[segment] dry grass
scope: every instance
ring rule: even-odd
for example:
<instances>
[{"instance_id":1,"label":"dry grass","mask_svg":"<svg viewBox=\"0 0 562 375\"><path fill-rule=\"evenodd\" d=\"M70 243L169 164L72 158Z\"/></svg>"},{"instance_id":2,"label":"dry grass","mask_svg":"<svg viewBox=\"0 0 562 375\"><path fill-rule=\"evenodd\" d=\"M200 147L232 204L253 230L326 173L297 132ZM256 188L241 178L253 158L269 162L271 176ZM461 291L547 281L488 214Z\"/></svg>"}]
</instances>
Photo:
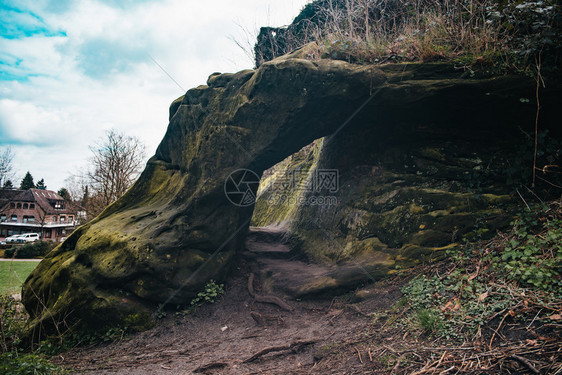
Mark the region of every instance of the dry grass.
<instances>
[{"instance_id":1,"label":"dry grass","mask_svg":"<svg viewBox=\"0 0 562 375\"><path fill-rule=\"evenodd\" d=\"M483 58L501 53L505 45L507 35L493 18L494 1L490 0L463 2L456 0L447 0L440 2L397 0L347 0L345 9L334 10L333 5L323 10L326 22L322 32L316 34L315 38L322 42L324 52L327 57L342 58L357 62L377 62L390 59L410 61L414 60L429 61L457 57L468 54Z\"/></svg>"},{"instance_id":2,"label":"dry grass","mask_svg":"<svg viewBox=\"0 0 562 375\"><path fill-rule=\"evenodd\" d=\"M533 65L535 57L542 52L544 57L548 48L559 45L558 6L550 1L500 2L495 0L317 0L307 5L294 24L287 28L269 32L267 28L262 29L255 52L264 54L256 59L258 65L262 62L291 51L310 42L316 42L320 47L321 57L344 60L355 63L378 63L402 61L421 61L452 60L463 65L490 65L512 68Z\"/></svg>"}]
</instances>

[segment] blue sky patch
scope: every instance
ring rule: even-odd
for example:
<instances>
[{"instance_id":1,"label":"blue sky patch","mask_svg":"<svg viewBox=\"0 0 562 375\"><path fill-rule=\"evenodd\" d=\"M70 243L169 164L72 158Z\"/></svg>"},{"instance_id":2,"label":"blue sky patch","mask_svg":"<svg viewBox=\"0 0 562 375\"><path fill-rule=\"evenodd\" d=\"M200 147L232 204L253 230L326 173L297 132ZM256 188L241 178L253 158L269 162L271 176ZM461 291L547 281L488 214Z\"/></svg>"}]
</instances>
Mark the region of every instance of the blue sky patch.
<instances>
[{"instance_id":1,"label":"blue sky patch","mask_svg":"<svg viewBox=\"0 0 562 375\"><path fill-rule=\"evenodd\" d=\"M0 123L0 146L10 146L15 145L13 146L25 144L19 140L12 138L5 128L6 125Z\"/></svg>"},{"instance_id":2,"label":"blue sky patch","mask_svg":"<svg viewBox=\"0 0 562 375\"><path fill-rule=\"evenodd\" d=\"M0 123L0 146L32 146L40 148L47 148L53 146L53 142L45 139L36 139L32 134L26 139L23 140L13 136L5 129L12 124L4 124ZM0 112L0 116L2 115Z\"/></svg>"},{"instance_id":3,"label":"blue sky patch","mask_svg":"<svg viewBox=\"0 0 562 375\"><path fill-rule=\"evenodd\" d=\"M30 11L8 5L2 2L2 6L0 9L0 37L7 39L19 39L39 35L51 37L56 36L66 36L66 31L58 30L53 29L47 25L43 18Z\"/></svg>"},{"instance_id":4,"label":"blue sky patch","mask_svg":"<svg viewBox=\"0 0 562 375\"><path fill-rule=\"evenodd\" d=\"M100 0L100 2L105 4L114 8L127 9L128 9L135 6L139 6L145 3L155 2L159 0Z\"/></svg>"},{"instance_id":5,"label":"blue sky patch","mask_svg":"<svg viewBox=\"0 0 562 375\"><path fill-rule=\"evenodd\" d=\"M85 74L94 79L103 79L115 74L119 74L131 70L135 64L148 60L148 56L142 42L132 43L126 40L109 40L101 37L97 37L85 42L80 46L76 60L78 65Z\"/></svg>"},{"instance_id":6,"label":"blue sky patch","mask_svg":"<svg viewBox=\"0 0 562 375\"><path fill-rule=\"evenodd\" d=\"M14 56L9 54L3 53L0 50L0 81L11 81L26 82L31 75L28 71L21 66L23 59Z\"/></svg>"}]
</instances>

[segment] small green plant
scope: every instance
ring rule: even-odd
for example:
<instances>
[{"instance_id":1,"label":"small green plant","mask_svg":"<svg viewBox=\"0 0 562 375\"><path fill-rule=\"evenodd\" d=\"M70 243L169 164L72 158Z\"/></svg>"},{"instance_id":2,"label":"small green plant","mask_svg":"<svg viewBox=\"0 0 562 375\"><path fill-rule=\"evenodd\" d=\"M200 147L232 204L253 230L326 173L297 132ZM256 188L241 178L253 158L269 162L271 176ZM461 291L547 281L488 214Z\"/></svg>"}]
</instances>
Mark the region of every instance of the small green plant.
<instances>
[{"instance_id":1,"label":"small green plant","mask_svg":"<svg viewBox=\"0 0 562 375\"><path fill-rule=\"evenodd\" d=\"M16 351L11 351L0 355L0 373L14 375L58 375L67 374L67 371L62 368L52 364L39 355L26 353L20 353Z\"/></svg>"},{"instance_id":2,"label":"small green plant","mask_svg":"<svg viewBox=\"0 0 562 375\"><path fill-rule=\"evenodd\" d=\"M441 328L442 328L442 323L440 315L432 309L422 309L417 311L417 319L421 327L424 331L428 333L432 333Z\"/></svg>"},{"instance_id":3,"label":"small green plant","mask_svg":"<svg viewBox=\"0 0 562 375\"><path fill-rule=\"evenodd\" d=\"M123 330L126 332L140 332L150 328L154 326L154 322L149 315L136 313L137 314L131 314L125 317L124 321Z\"/></svg>"},{"instance_id":4,"label":"small green plant","mask_svg":"<svg viewBox=\"0 0 562 375\"><path fill-rule=\"evenodd\" d=\"M212 303L216 302L221 295L224 294L224 285L215 283L215 281L211 279L205 286L204 290L198 293L196 297L191 301L191 306L196 307L201 305L205 303Z\"/></svg>"},{"instance_id":5,"label":"small green plant","mask_svg":"<svg viewBox=\"0 0 562 375\"><path fill-rule=\"evenodd\" d=\"M503 273L508 279L531 285L539 289L560 291L562 287L561 273L562 269L562 219L556 218L544 218L540 226L540 234L534 234L532 225L537 223L537 218L527 214L512 223L513 229L510 237L504 247L490 253L487 258L499 272Z\"/></svg>"}]
</instances>

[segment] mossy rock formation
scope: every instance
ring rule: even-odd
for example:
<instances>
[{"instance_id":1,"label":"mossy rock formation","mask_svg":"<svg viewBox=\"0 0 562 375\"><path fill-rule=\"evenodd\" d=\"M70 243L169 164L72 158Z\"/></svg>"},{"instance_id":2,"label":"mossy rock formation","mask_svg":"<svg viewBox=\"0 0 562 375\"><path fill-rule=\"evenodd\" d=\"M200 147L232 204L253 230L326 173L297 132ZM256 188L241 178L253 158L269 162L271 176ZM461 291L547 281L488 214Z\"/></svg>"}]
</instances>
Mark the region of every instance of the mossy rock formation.
<instances>
[{"instance_id":1,"label":"mossy rock formation","mask_svg":"<svg viewBox=\"0 0 562 375\"><path fill-rule=\"evenodd\" d=\"M377 277L435 256L436 249L445 248L473 229L477 218L481 216L488 231L505 222L503 204L510 199L504 178L479 180L478 174L495 155L505 156L518 151L513 141L534 126L535 106L519 99L534 97L535 80L516 76L473 78L446 64L411 64L376 66L358 66L339 61L302 59L307 49L263 64L259 69L211 76L207 85L194 88L172 104L167 133L136 184L128 192L93 221L75 231L65 242L50 253L29 277L23 288L23 301L32 318L35 334L54 332L61 324L97 329L134 320L137 329L152 325L151 313L158 304L187 304L210 278L224 280L235 253L241 248L254 208L232 205L224 191L225 180L233 171L245 168L259 174L322 136L314 147L318 148L308 161L311 170L325 168L339 170L338 206L309 205L262 221L290 222L300 248L312 262L345 263L341 273L347 274L349 262L365 262ZM555 128L559 109L553 104L561 92L550 89L542 92L542 122ZM348 274L345 279L355 282L363 278Z\"/></svg>"}]
</instances>

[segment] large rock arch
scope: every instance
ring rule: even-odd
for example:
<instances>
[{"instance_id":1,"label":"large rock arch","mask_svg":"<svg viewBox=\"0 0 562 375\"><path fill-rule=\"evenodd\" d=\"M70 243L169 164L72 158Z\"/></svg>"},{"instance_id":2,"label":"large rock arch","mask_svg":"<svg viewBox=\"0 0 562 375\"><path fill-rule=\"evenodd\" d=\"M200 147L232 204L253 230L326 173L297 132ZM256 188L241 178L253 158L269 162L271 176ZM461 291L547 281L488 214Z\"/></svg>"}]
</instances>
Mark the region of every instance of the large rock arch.
<instances>
[{"instance_id":1,"label":"large rock arch","mask_svg":"<svg viewBox=\"0 0 562 375\"><path fill-rule=\"evenodd\" d=\"M250 169L258 174L317 138L349 129L380 128L382 133L396 126L413 132L432 126L468 136L472 134L509 134L525 115L533 116L533 106L522 107L516 114L512 109L522 97L533 96L533 81L521 77L469 78L447 64L408 64L380 66L358 66L339 61L301 59L307 52L303 50L264 64L259 69L230 74L216 74L209 77L208 84L188 91L185 96L172 103L167 133L136 184L119 200L104 211L97 219L78 229L60 246L49 254L26 281L23 292L23 301L32 318L35 331L53 332L57 326L77 324L83 328L98 328L126 321L142 328L151 322L151 306L165 303L184 304L211 278L223 277L248 228L252 207L241 208L231 204L224 193L224 181L232 171L243 168Z\"/></svg>"}]
</instances>

